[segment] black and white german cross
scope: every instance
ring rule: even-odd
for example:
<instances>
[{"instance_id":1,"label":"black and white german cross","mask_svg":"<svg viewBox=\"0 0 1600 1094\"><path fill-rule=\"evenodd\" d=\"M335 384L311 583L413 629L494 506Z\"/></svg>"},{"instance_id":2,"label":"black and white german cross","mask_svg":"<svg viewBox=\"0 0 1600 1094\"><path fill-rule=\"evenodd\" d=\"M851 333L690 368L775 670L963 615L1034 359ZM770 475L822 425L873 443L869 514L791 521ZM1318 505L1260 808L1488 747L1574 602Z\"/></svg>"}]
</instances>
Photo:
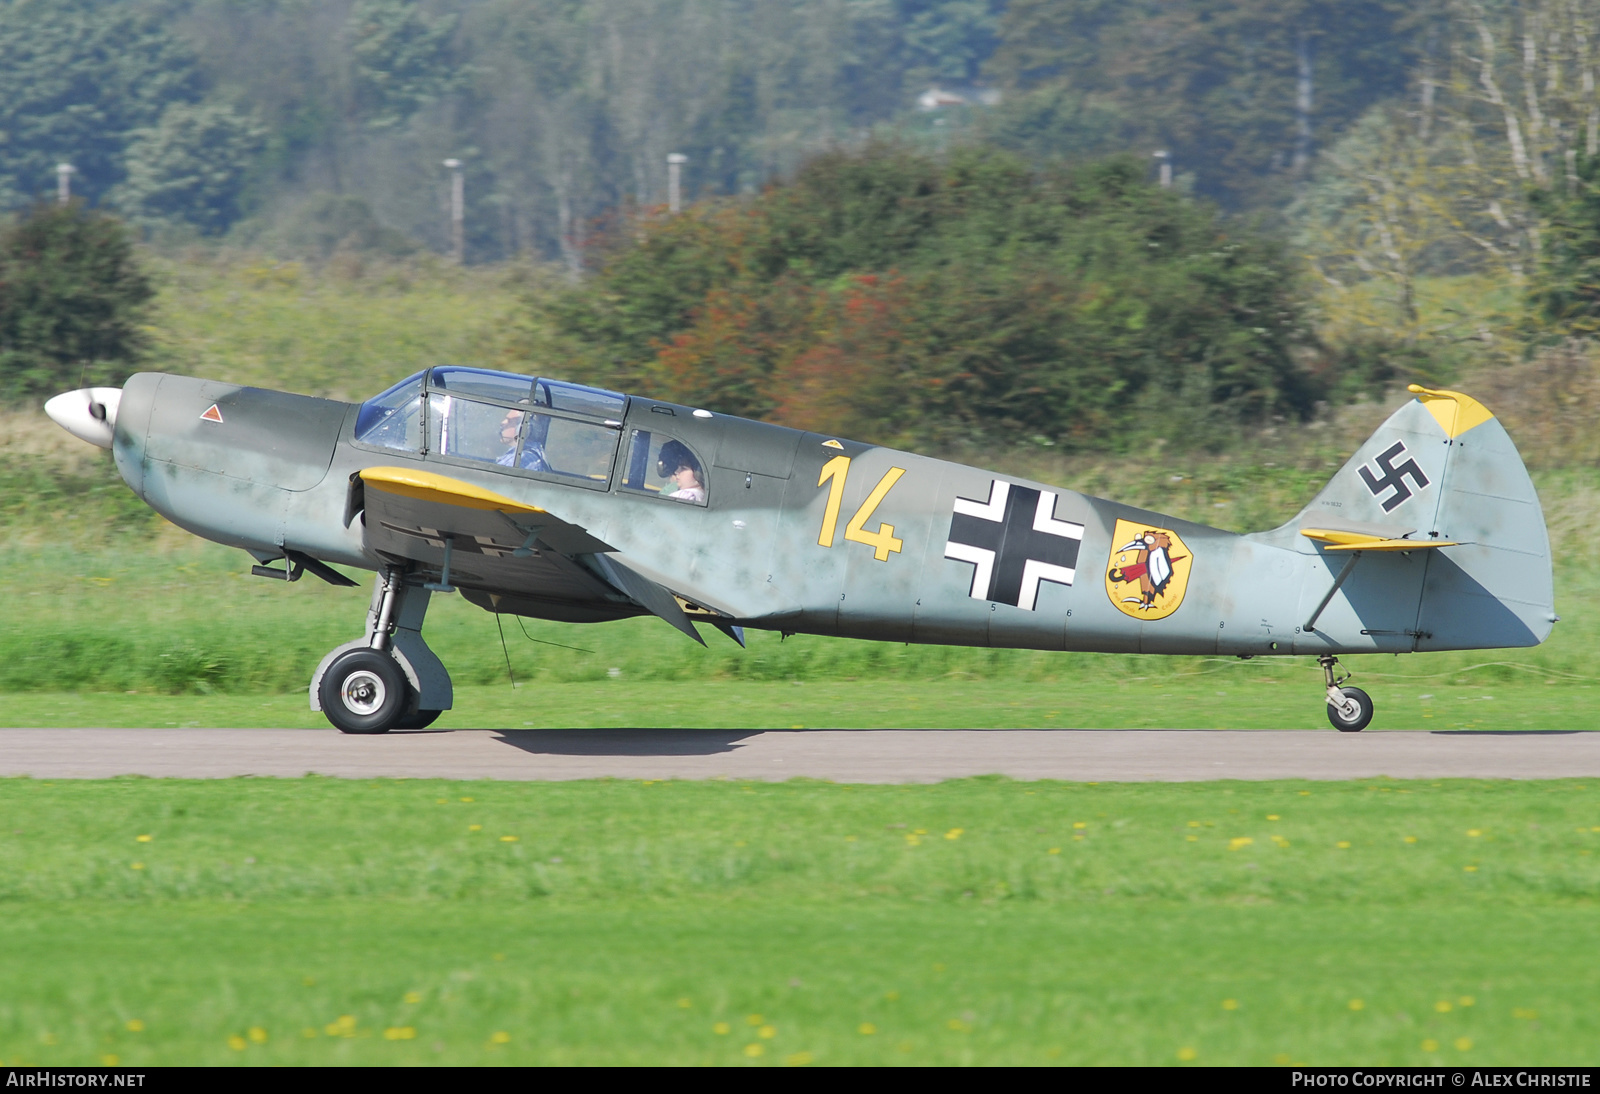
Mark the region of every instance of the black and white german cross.
<instances>
[{"instance_id":1,"label":"black and white german cross","mask_svg":"<svg viewBox=\"0 0 1600 1094\"><path fill-rule=\"evenodd\" d=\"M970 595L974 599L1004 603L1032 611L1036 606L1041 580L1071 586L1085 525L1054 519L1057 493L1016 486L1000 480L992 480L988 501L981 502L961 497L956 498L944 558L974 564Z\"/></svg>"},{"instance_id":2,"label":"black and white german cross","mask_svg":"<svg viewBox=\"0 0 1600 1094\"><path fill-rule=\"evenodd\" d=\"M1392 488L1394 493L1380 502L1385 513L1390 512L1414 494L1404 480L1409 476L1419 492L1429 485L1429 480L1415 460L1409 459L1397 466L1392 462L1407 453L1403 441L1397 441L1372 461L1383 474L1381 478L1366 466L1359 467L1359 473L1370 492L1375 498Z\"/></svg>"}]
</instances>

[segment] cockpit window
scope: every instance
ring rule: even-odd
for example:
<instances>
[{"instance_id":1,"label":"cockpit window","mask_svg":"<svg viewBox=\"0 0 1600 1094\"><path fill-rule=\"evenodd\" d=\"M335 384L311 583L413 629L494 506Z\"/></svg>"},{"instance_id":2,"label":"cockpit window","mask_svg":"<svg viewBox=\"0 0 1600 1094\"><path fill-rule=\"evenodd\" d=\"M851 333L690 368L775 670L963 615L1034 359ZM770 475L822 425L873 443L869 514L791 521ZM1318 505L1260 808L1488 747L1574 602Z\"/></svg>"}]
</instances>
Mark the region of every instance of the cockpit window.
<instances>
[{"instance_id":1,"label":"cockpit window","mask_svg":"<svg viewBox=\"0 0 1600 1094\"><path fill-rule=\"evenodd\" d=\"M601 486L608 483L620 433L615 426L543 413L522 403L515 407L485 403L438 391L430 392L428 410L428 451L433 454L480 461L580 480L586 485Z\"/></svg>"},{"instance_id":2,"label":"cockpit window","mask_svg":"<svg viewBox=\"0 0 1600 1094\"><path fill-rule=\"evenodd\" d=\"M631 434L628 461L622 484L624 488L650 493L677 501L703 506L707 504L706 478L703 464L696 453L681 441L661 432L634 429Z\"/></svg>"},{"instance_id":3,"label":"cockpit window","mask_svg":"<svg viewBox=\"0 0 1600 1094\"><path fill-rule=\"evenodd\" d=\"M553 409L589 415L611 420L620 424L625 406L625 397L617 393L560 381L541 379L536 384L537 404Z\"/></svg>"},{"instance_id":4,"label":"cockpit window","mask_svg":"<svg viewBox=\"0 0 1600 1094\"><path fill-rule=\"evenodd\" d=\"M432 368L429 379L430 391L446 391L465 396L492 399L510 403L529 402L532 397L533 378L482 369L453 366Z\"/></svg>"},{"instance_id":5,"label":"cockpit window","mask_svg":"<svg viewBox=\"0 0 1600 1094\"><path fill-rule=\"evenodd\" d=\"M422 374L418 374L399 383L362 405L357 417L355 439L367 444L408 451L419 451L422 439Z\"/></svg>"},{"instance_id":6,"label":"cockpit window","mask_svg":"<svg viewBox=\"0 0 1600 1094\"><path fill-rule=\"evenodd\" d=\"M623 418L627 398L616 392L560 381L460 366L440 366L410 377L363 404L357 416L355 439L363 443L417 453L424 449L424 420L426 416L427 451L490 461L531 470L546 470L556 465L544 455L522 454L516 446L508 455L502 436L508 409L529 408L518 417L518 442L523 434L560 438L549 446L572 470L556 471L593 480L607 478L616 446L616 430ZM593 424L529 413L541 409L599 419ZM452 405L457 407L453 422L445 420ZM543 439L537 439L539 449L547 447ZM430 397L424 407L424 388ZM502 405L487 406L487 399Z\"/></svg>"}]
</instances>

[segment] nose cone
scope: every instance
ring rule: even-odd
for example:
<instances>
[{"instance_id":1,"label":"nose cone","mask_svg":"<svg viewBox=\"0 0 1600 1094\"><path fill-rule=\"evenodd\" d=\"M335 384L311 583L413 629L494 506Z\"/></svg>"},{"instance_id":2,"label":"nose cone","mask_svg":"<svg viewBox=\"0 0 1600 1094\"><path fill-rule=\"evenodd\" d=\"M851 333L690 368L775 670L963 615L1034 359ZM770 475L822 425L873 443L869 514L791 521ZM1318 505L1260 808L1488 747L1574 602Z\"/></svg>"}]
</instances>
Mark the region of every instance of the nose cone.
<instances>
[{"instance_id":1,"label":"nose cone","mask_svg":"<svg viewBox=\"0 0 1600 1094\"><path fill-rule=\"evenodd\" d=\"M59 394L46 402L44 409L51 419L79 439L105 449L112 448L117 415L123 393L121 388L93 387Z\"/></svg>"}]
</instances>

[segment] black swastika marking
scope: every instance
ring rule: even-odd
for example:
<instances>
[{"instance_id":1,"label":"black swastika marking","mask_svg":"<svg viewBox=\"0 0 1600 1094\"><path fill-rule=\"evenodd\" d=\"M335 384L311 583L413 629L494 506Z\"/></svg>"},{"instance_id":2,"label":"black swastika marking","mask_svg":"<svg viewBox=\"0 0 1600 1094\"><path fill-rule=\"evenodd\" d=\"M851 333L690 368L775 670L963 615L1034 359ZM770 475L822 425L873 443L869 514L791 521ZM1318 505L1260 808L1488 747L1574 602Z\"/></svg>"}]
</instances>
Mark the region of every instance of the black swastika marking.
<instances>
[{"instance_id":1,"label":"black swastika marking","mask_svg":"<svg viewBox=\"0 0 1600 1094\"><path fill-rule=\"evenodd\" d=\"M1381 479L1365 466L1359 468L1359 474L1374 498L1393 487L1395 492L1380 503L1386 514L1412 496L1413 492L1406 484L1405 479L1409 476L1418 491L1429 486L1429 480L1414 459L1407 459L1405 463L1394 465L1393 461L1406 453L1404 442L1397 442L1375 458L1374 462L1383 475Z\"/></svg>"}]
</instances>

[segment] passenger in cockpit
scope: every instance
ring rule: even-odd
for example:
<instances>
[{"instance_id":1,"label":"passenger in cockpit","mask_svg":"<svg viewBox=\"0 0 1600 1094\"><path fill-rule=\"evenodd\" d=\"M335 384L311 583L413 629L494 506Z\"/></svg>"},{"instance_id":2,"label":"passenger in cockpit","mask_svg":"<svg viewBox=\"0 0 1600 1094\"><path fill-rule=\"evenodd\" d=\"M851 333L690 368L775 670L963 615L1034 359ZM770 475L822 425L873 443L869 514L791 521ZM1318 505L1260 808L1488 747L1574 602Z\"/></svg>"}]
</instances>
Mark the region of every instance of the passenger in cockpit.
<instances>
[{"instance_id":1,"label":"passenger in cockpit","mask_svg":"<svg viewBox=\"0 0 1600 1094\"><path fill-rule=\"evenodd\" d=\"M662 495L678 500L704 505L708 499L699 462L683 443L673 440L663 445L659 453L657 469L660 476L674 484L672 489L663 488Z\"/></svg>"}]
</instances>

